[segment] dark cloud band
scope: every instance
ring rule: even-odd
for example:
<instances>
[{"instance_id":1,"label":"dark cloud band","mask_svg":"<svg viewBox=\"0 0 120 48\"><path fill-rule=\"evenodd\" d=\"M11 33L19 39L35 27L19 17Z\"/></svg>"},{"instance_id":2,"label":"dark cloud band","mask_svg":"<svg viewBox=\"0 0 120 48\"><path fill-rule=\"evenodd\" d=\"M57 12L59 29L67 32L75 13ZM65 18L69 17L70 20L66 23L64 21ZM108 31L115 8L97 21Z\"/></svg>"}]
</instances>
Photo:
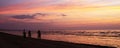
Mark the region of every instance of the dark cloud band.
<instances>
[{"instance_id":1,"label":"dark cloud band","mask_svg":"<svg viewBox=\"0 0 120 48\"><path fill-rule=\"evenodd\" d=\"M38 14L39 16L49 16L49 14L46 13L36 13L31 15L15 15L11 17L16 19L34 19L36 15L37 16ZM64 14L60 14L60 15L58 15L58 16L68 16ZM52 15L54 15L53 13ZM56 16L57 16L57 15Z\"/></svg>"},{"instance_id":2,"label":"dark cloud band","mask_svg":"<svg viewBox=\"0 0 120 48\"><path fill-rule=\"evenodd\" d=\"M14 17L12 18L21 19L33 19L34 17L35 16L27 15L16 15L11 17Z\"/></svg>"}]
</instances>

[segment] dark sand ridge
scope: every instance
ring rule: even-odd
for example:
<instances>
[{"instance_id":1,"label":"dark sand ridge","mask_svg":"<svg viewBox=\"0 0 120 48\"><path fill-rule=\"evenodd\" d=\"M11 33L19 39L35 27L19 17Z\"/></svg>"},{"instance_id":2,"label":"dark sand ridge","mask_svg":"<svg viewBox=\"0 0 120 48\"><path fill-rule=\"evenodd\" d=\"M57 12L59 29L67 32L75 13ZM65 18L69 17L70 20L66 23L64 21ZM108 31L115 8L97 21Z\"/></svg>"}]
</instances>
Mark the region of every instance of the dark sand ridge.
<instances>
[{"instance_id":1,"label":"dark sand ridge","mask_svg":"<svg viewBox=\"0 0 120 48\"><path fill-rule=\"evenodd\" d=\"M20 36L13 35L5 33L0 32L0 48L116 48L114 47L102 46L96 45L82 44L78 44L66 42L59 41L55 41L42 39L40 40L41 39L28 38L24 38Z\"/></svg>"}]
</instances>

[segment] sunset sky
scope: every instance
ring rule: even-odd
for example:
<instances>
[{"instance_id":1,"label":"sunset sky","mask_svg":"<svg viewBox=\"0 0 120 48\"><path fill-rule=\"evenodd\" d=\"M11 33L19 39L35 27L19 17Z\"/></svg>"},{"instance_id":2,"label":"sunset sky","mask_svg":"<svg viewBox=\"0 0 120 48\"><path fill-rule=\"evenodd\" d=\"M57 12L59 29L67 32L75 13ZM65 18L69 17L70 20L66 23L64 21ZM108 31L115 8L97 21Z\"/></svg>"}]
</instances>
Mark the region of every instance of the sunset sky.
<instances>
[{"instance_id":1,"label":"sunset sky","mask_svg":"<svg viewBox=\"0 0 120 48\"><path fill-rule=\"evenodd\" d=\"M120 0L0 0L0 29L31 29L35 30L39 29L43 30L56 29L66 29L70 30L79 29L120 29Z\"/></svg>"}]
</instances>

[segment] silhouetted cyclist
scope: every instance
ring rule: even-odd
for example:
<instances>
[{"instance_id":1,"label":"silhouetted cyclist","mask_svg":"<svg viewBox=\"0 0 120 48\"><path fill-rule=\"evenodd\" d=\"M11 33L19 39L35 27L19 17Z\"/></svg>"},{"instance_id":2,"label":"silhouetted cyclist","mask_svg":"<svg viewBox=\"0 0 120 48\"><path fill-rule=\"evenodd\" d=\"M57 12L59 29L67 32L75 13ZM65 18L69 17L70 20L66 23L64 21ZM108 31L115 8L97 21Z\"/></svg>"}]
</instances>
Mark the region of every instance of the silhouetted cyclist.
<instances>
[{"instance_id":1,"label":"silhouetted cyclist","mask_svg":"<svg viewBox=\"0 0 120 48\"><path fill-rule=\"evenodd\" d=\"M26 33L24 29L23 32L23 37L26 38Z\"/></svg>"},{"instance_id":2,"label":"silhouetted cyclist","mask_svg":"<svg viewBox=\"0 0 120 48\"><path fill-rule=\"evenodd\" d=\"M29 29L28 33L28 37L31 38L31 31Z\"/></svg>"},{"instance_id":3,"label":"silhouetted cyclist","mask_svg":"<svg viewBox=\"0 0 120 48\"><path fill-rule=\"evenodd\" d=\"M41 31L39 29L37 33L38 34L38 38L41 39Z\"/></svg>"}]
</instances>

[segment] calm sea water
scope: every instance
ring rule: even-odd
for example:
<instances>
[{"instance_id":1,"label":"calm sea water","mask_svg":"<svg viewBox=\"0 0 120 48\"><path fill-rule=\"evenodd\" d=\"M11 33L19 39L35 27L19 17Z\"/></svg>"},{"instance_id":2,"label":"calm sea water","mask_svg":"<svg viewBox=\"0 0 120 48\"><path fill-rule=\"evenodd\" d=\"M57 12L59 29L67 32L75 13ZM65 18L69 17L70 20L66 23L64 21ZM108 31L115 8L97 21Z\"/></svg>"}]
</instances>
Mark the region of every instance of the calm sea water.
<instances>
[{"instance_id":1,"label":"calm sea water","mask_svg":"<svg viewBox=\"0 0 120 48\"><path fill-rule=\"evenodd\" d=\"M120 30L65 30L63 31L42 31L42 38L45 39L52 40L63 41L77 43L92 44L97 45L110 46L114 46L120 48ZM3 31L10 34L18 35L22 36L22 31ZM32 36L33 38L37 38L37 36L36 31L32 31Z\"/></svg>"}]
</instances>

